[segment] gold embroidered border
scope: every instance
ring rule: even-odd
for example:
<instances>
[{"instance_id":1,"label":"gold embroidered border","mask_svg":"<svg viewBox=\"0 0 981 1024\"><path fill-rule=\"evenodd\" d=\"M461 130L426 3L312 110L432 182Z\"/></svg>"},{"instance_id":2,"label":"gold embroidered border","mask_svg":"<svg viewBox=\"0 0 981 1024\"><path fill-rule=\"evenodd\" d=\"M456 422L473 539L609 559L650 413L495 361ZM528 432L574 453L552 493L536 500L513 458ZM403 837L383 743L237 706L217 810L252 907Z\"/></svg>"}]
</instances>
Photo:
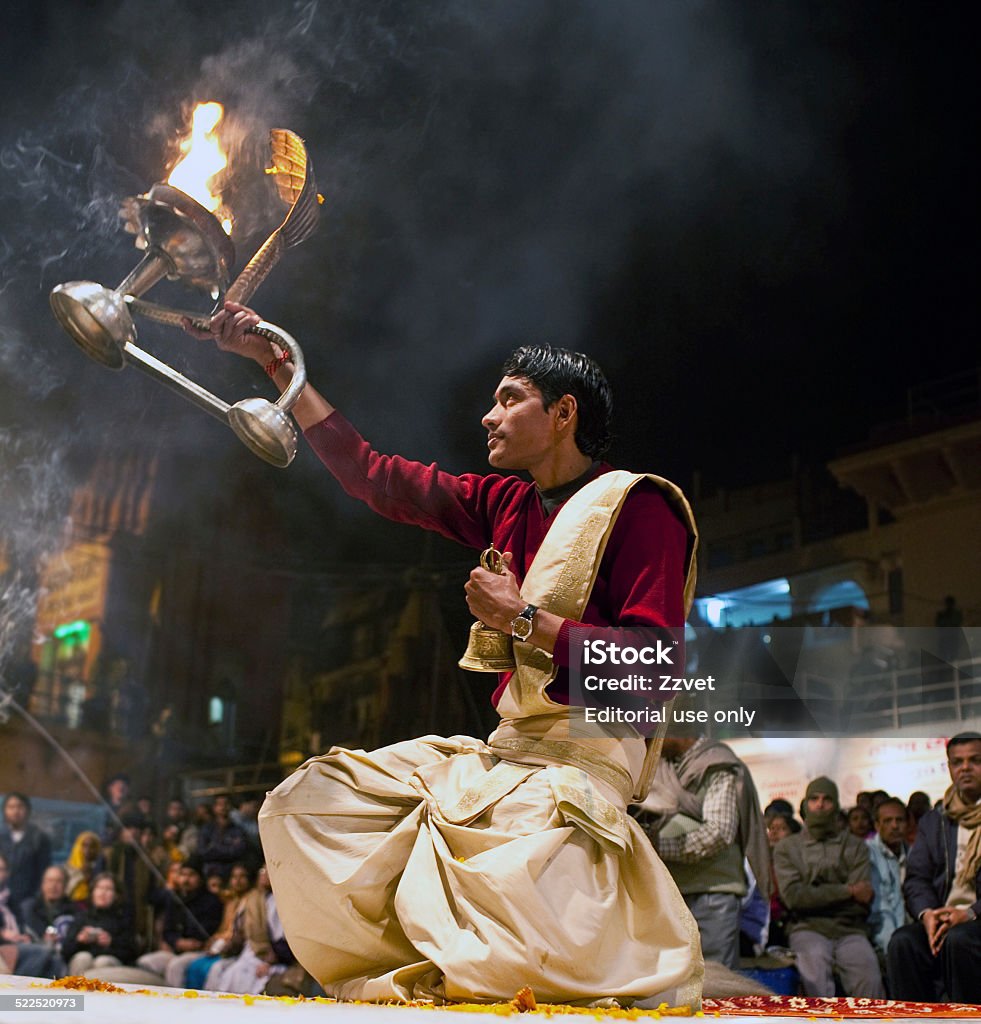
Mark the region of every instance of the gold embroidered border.
<instances>
[{"instance_id":1,"label":"gold embroidered border","mask_svg":"<svg viewBox=\"0 0 981 1024\"><path fill-rule=\"evenodd\" d=\"M633 790L633 780L627 770L591 748L574 743L559 740L535 739L523 737L501 737L489 745L492 752L503 758L506 751L513 751L546 757L567 765L578 768L606 783L622 796L625 803L629 801Z\"/></svg>"},{"instance_id":2,"label":"gold embroidered border","mask_svg":"<svg viewBox=\"0 0 981 1024\"><path fill-rule=\"evenodd\" d=\"M467 788L453 805L445 808L440 805L440 811L445 820L453 824L461 824L479 815L514 789L522 782L535 772L536 768L524 765L519 765L500 760L476 783Z\"/></svg>"}]
</instances>

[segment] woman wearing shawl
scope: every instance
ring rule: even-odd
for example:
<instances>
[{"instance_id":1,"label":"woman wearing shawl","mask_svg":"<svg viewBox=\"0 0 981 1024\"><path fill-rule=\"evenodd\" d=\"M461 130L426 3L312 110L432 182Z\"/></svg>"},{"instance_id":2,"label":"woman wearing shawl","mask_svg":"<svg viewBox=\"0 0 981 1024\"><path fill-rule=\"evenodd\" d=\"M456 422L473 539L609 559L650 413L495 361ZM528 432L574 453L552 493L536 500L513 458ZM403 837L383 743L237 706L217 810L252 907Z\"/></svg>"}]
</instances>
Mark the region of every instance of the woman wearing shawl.
<instances>
[{"instance_id":1,"label":"woman wearing shawl","mask_svg":"<svg viewBox=\"0 0 981 1024\"><path fill-rule=\"evenodd\" d=\"M102 845L98 835L91 831L84 831L77 836L65 865L68 876L66 893L69 899L75 902L83 902L89 899L91 881L99 873L105 870L105 862L102 853Z\"/></svg>"}]
</instances>

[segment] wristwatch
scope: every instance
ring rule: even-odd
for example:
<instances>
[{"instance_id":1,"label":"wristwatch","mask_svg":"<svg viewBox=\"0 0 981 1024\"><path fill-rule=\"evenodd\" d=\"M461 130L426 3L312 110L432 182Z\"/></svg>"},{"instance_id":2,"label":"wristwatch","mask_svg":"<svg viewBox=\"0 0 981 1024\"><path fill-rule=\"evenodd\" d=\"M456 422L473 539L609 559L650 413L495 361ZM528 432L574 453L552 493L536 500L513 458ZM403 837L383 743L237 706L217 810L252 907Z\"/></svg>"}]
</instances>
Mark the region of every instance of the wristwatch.
<instances>
[{"instance_id":1,"label":"wristwatch","mask_svg":"<svg viewBox=\"0 0 981 1024\"><path fill-rule=\"evenodd\" d=\"M533 620L534 616L538 609L537 605L529 604L511 621L511 633L514 638L523 641L527 641L532 634L534 626Z\"/></svg>"}]
</instances>

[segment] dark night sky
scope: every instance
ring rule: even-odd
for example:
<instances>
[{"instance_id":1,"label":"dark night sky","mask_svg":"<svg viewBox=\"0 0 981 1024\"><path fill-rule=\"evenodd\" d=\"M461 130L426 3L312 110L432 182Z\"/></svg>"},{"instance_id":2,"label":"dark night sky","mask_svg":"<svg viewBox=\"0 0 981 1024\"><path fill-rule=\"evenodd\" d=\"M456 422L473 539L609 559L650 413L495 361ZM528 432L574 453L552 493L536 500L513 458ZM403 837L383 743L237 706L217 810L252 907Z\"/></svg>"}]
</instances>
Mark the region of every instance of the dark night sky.
<instances>
[{"instance_id":1,"label":"dark night sky","mask_svg":"<svg viewBox=\"0 0 981 1024\"><path fill-rule=\"evenodd\" d=\"M546 340L589 351L605 366L618 398L616 462L689 482L693 468L728 486L782 476L792 452L817 460L864 439L872 423L902 415L905 387L976 365L976 168L967 155L976 120L976 53L966 4L626 0L396 3L350 0L276 4L104 1L8 2L0 15L4 92L0 161L0 459L9 518L17 472L78 473L103 445L155 445L193 456L183 495L235 489L266 469L243 453L230 433L131 369L116 375L83 359L47 312L47 292L60 281L86 277L114 285L136 261L116 218L118 202L166 175L194 100L222 100L242 195L259 179L267 129L289 126L306 138L327 203L318 235L286 258L254 302L265 317L289 328L305 348L311 377L377 445L461 471L482 466L485 452L480 424L503 354L523 340ZM141 327L141 343L231 400L268 389L253 367L217 357L172 331ZM286 502L352 512L305 451L278 483ZM279 220L273 206L236 209L241 263ZM317 539L323 557L338 557L329 540Z\"/></svg>"}]
</instances>

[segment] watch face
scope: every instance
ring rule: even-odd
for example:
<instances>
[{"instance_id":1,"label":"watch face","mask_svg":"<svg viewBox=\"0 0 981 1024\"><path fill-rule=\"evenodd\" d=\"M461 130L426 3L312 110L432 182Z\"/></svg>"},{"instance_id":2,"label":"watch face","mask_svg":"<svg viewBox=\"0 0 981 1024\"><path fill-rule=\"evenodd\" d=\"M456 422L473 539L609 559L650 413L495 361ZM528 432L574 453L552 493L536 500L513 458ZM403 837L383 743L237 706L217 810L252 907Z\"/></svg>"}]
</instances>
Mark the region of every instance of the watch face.
<instances>
[{"instance_id":1,"label":"watch face","mask_svg":"<svg viewBox=\"0 0 981 1024\"><path fill-rule=\"evenodd\" d=\"M525 641L532 633L533 624L531 620L520 615L512 621L512 633L514 637Z\"/></svg>"}]
</instances>

